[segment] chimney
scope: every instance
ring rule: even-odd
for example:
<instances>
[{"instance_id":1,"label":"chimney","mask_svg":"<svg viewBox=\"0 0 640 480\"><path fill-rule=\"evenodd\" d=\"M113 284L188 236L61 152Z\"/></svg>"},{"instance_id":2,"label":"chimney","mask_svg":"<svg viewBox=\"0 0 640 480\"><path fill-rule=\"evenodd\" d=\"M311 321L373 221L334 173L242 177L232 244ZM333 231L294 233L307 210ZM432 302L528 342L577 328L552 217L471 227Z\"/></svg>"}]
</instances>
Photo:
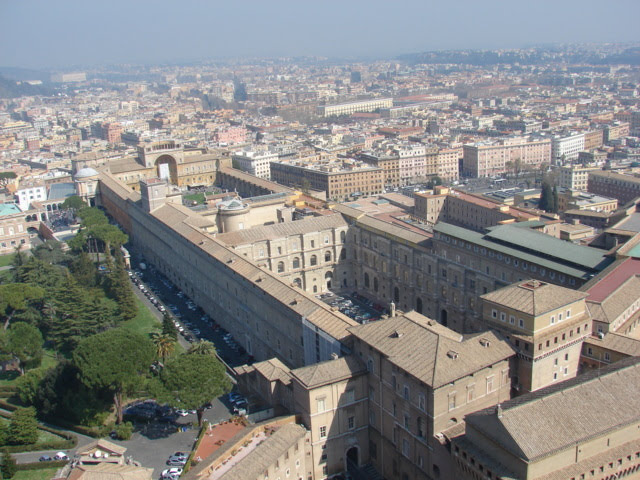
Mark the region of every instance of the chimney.
<instances>
[{"instance_id":1,"label":"chimney","mask_svg":"<svg viewBox=\"0 0 640 480\"><path fill-rule=\"evenodd\" d=\"M396 315L396 307L394 302L392 300L389 305L389 312L390 312L389 316L391 317L395 317Z\"/></svg>"},{"instance_id":2,"label":"chimney","mask_svg":"<svg viewBox=\"0 0 640 480\"><path fill-rule=\"evenodd\" d=\"M503 413L501 405L498 403L496 407L496 415L498 418L502 418L502 415Z\"/></svg>"},{"instance_id":3,"label":"chimney","mask_svg":"<svg viewBox=\"0 0 640 480\"><path fill-rule=\"evenodd\" d=\"M337 353L333 352L331 354L331 359L333 360L337 360L339 357Z\"/></svg>"}]
</instances>

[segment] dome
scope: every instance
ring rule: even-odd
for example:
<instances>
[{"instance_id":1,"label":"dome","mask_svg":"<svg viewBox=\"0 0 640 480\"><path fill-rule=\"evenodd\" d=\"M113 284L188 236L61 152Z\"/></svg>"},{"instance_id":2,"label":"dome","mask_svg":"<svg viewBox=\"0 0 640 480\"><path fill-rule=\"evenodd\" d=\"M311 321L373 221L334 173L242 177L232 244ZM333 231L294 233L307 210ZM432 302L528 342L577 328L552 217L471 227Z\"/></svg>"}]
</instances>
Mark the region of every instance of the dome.
<instances>
[{"instance_id":1,"label":"dome","mask_svg":"<svg viewBox=\"0 0 640 480\"><path fill-rule=\"evenodd\" d=\"M90 167L85 167L77 171L74 177L75 179L79 179L86 178L94 176L98 176L99 174L96 170Z\"/></svg>"}]
</instances>

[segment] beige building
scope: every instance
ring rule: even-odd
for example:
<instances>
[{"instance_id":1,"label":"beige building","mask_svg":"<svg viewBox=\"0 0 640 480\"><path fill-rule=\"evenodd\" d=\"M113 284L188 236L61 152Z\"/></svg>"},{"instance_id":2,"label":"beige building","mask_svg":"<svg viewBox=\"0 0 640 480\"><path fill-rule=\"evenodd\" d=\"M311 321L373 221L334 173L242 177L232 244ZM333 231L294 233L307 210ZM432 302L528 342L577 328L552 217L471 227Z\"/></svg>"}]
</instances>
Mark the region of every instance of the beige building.
<instances>
[{"instance_id":1,"label":"beige building","mask_svg":"<svg viewBox=\"0 0 640 480\"><path fill-rule=\"evenodd\" d=\"M393 105L393 98L384 98L380 99L376 99L330 105L317 106L317 114L324 117L346 115L350 115L357 112L370 112L385 108L391 108Z\"/></svg>"},{"instance_id":2,"label":"beige building","mask_svg":"<svg viewBox=\"0 0 640 480\"><path fill-rule=\"evenodd\" d=\"M589 172L600 170L595 167L583 167L579 165L566 165L568 166L563 166L558 169L558 179L557 183L558 187L563 188L568 190L586 192L588 184Z\"/></svg>"},{"instance_id":3,"label":"beige building","mask_svg":"<svg viewBox=\"0 0 640 480\"><path fill-rule=\"evenodd\" d=\"M592 332L591 319L585 305L586 293L534 280L528 280L483 295L483 318L488 327L499 331L509 339L517 353L516 371L514 377L514 386L518 392L530 392L563 380L575 377L578 371L582 343Z\"/></svg>"},{"instance_id":4,"label":"beige building","mask_svg":"<svg viewBox=\"0 0 640 480\"><path fill-rule=\"evenodd\" d=\"M504 174L508 171L508 164L519 164L521 168L532 168L551 163L551 139L531 140L524 137L518 137L503 140L493 143L482 143L463 146L463 175L475 178Z\"/></svg>"},{"instance_id":5,"label":"beige building","mask_svg":"<svg viewBox=\"0 0 640 480\"><path fill-rule=\"evenodd\" d=\"M524 480L640 479L640 396L636 393L640 382L640 359L634 356L609 367L593 371L545 389L466 416L466 432L452 440L451 454L457 468L454 478L465 480L471 479Z\"/></svg>"},{"instance_id":6,"label":"beige building","mask_svg":"<svg viewBox=\"0 0 640 480\"><path fill-rule=\"evenodd\" d=\"M459 425L466 414L511 398L510 362L514 354L509 344L491 332L464 337L415 312L408 313L349 329L355 338L354 354L366 363L368 372L369 422L369 455L378 472L385 478L419 479L426 478L454 478L448 468L447 453L440 443L443 431Z\"/></svg>"},{"instance_id":7,"label":"beige building","mask_svg":"<svg viewBox=\"0 0 640 480\"><path fill-rule=\"evenodd\" d=\"M327 198L334 201L346 201L356 199L361 196L368 196L382 193L384 189L384 177L382 169L370 166L354 160L344 160L310 164L302 162L271 162L271 174L273 181L289 186L305 189L305 187L315 190L326 192Z\"/></svg>"}]
</instances>

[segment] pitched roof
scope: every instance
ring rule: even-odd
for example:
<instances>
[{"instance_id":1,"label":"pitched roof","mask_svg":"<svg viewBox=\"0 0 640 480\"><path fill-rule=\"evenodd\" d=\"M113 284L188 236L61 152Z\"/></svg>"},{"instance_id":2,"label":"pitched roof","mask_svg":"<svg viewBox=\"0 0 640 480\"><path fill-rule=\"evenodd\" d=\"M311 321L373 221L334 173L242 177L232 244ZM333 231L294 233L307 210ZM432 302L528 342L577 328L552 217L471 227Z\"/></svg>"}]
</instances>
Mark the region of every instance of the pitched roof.
<instances>
[{"instance_id":1,"label":"pitched roof","mask_svg":"<svg viewBox=\"0 0 640 480\"><path fill-rule=\"evenodd\" d=\"M346 356L331 360L296 369L291 371L291 376L307 387L312 388L343 379L349 378L355 375L361 374L366 372L366 367L360 360L353 356Z\"/></svg>"},{"instance_id":2,"label":"pitched roof","mask_svg":"<svg viewBox=\"0 0 640 480\"><path fill-rule=\"evenodd\" d=\"M507 286L481 296L482 299L531 315L541 315L564 306L575 302L588 296L586 293L570 289L560 286L535 280L528 280L519 283Z\"/></svg>"},{"instance_id":3,"label":"pitched roof","mask_svg":"<svg viewBox=\"0 0 640 480\"><path fill-rule=\"evenodd\" d=\"M291 379L290 369L276 357L264 361L253 364L254 369L260 373L264 377L270 381L280 380L284 385L290 383Z\"/></svg>"},{"instance_id":4,"label":"pitched roof","mask_svg":"<svg viewBox=\"0 0 640 480\"><path fill-rule=\"evenodd\" d=\"M640 384L640 357L630 357L599 371L592 371L575 378L511 400L501 405L502 414L498 416L496 406L465 416L467 428L473 428L514 455L529 463L567 448L574 448L575 444L640 421L640 396L637 389Z\"/></svg>"},{"instance_id":5,"label":"pitched roof","mask_svg":"<svg viewBox=\"0 0 640 480\"><path fill-rule=\"evenodd\" d=\"M104 439L98 439L78 449L76 453L80 455L84 455L96 449L100 450L104 452L122 455L126 452L127 448L126 448Z\"/></svg>"},{"instance_id":6,"label":"pitched roof","mask_svg":"<svg viewBox=\"0 0 640 480\"><path fill-rule=\"evenodd\" d=\"M78 465L70 471L67 480L152 480L153 469L140 467L132 465L122 465L110 463L102 463L95 465Z\"/></svg>"},{"instance_id":7,"label":"pitched roof","mask_svg":"<svg viewBox=\"0 0 640 480\"><path fill-rule=\"evenodd\" d=\"M273 240L290 236L317 232L340 227L346 227L347 223L340 214L325 215L327 216L312 217L290 222L286 222L265 226L261 226L217 235L217 239L229 246L235 246L268 240Z\"/></svg>"},{"instance_id":8,"label":"pitched roof","mask_svg":"<svg viewBox=\"0 0 640 480\"><path fill-rule=\"evenodd\" d=\"M436 388L456 380L514 355L512 347L493 332L486 332L465 337L415 312L410 312L403 315L349 328L353 335L382 353L394 364L431 387Z\"/></svg>"},{"instance_id":9,"label":"pitched roof","mask_svg":"<svg viewBox=\"0 0 640 480\"><path fill-rule=\"evenodd\" d=\"M305 427L292 423L281 427L259 445L245 457L219 478L219 480L244 480L257 478L263 474L270 466L298 441L304 437L306 432Z\"/></svg>"},{"instance_id":10,"label":"pitched roof","mask_svg":"<svg viewBox=\"0 0 640 480\"><path fill-rule=\"evenodd\" d=\"M640 297L640 275L635 275L630 277L599 303L587 299L587 306L593 319L601 322L612 323Z\"/></svg>"}]
</instances>

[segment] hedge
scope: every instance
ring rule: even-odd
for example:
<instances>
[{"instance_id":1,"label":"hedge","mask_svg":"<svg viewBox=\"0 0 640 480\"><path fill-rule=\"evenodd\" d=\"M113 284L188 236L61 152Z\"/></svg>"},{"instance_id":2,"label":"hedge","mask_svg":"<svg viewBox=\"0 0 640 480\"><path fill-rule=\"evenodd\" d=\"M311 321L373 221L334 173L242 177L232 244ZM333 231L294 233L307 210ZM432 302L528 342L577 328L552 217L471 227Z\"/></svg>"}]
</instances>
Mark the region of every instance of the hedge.
<instances>
[{"instance_id":1,"label":"hedge","mask_svg":"<svg viewBox=\"0 0 640 480\"><path fill-rule=\"evenodd\" d=\"M189 471L195 455L202 440L209 427L209 422L205 421L202 426L200 430L199 434L195 442L191 452L183 469L185 473Z\"/></svg>"},{"instance_id":2,"label":"hedge","mask_svg":"<svg viewBox=\"0 0 640 480\"><path fill-rule=\"evenodd\" d=\"M14 411L19 407L2 399L0 399L0 408L13 412Z\"/></svg>"},{"instance_id":3,"label":"hedge","mask_svg":"<svg viewBox=\"0 0 640 480\"><path fill-rule=\"evenodd\" d=\"M89 427L81 425L77 425L62 419L55 419L55 425L64 428L77 433L95 438L99 438L103 436L101 431L99 431L100 427ZM53 423L51 420L49 423Z\"/></svg>"},{"instance_id":4,"label":"hedge","mask_svg":"<svg viewBox=\"0 0 640 480\"><path fill-rule=\"evenodd\" d=\"M37 470L46 469L54 467L61 467L65 466L68 462L67 460L58 460L60 461L36 462L17 464L17 470Z\"/></svg>"},{"instance_id":5,"label":"hedge","mask_svg":"<svg viewBox=\"0 0 640 480\"><path fill-rule=\"evenodd\" d=\"M78 439L75 435L40 424L37 425L39 429L59 436L63 438L63 440L50 442L38 443L30 445L12 445L2 446L10 453L18 453L45 450L62 450L74 448L77 444ZM13 417L7 412L0 411L0 416L9 419Z\"/></svg>"}]
</instances>

